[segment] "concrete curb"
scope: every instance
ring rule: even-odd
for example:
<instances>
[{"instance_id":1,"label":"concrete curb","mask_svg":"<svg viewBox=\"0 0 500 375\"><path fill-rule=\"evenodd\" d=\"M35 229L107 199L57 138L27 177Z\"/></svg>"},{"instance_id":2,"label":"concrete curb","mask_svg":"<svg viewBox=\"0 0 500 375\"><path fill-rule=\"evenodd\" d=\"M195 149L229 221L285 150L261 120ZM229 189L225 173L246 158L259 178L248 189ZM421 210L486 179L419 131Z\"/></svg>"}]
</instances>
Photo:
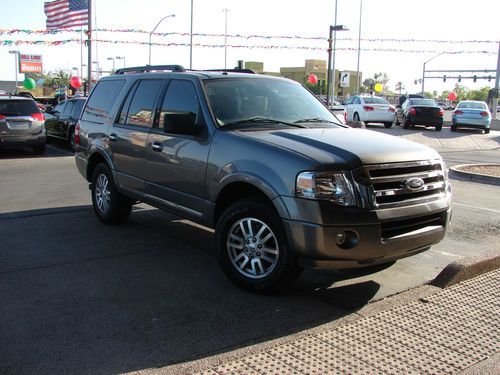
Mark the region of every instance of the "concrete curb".
<instances>
[{"instance_id":1,"label":"concrete curb","mask_svg":"<svg viewBox=\"0 0 500 375\"><path fill-rule=\"evenodd\" d=\"M429 284L435 286L442 288L446 288L458 283L475 277L487 272L500 268L500 251L495 251L493 252L489 252L477 257L469 257L451 263L442 270Z\"/></svg>"},{"instance_id":2,"label":"concrete curb","mask_svg":"<svg viewBox=\"0 0 500 375\"><path fill-rule=\"evenodd\" d=\"M450 172L450 176L459 178L471 181L485 183L500 186L500 177L476 173L467 172L460 169L468 166L478 165L476 164L463 164L455 166L449 168Z\"/></svg>"}]
</instances>

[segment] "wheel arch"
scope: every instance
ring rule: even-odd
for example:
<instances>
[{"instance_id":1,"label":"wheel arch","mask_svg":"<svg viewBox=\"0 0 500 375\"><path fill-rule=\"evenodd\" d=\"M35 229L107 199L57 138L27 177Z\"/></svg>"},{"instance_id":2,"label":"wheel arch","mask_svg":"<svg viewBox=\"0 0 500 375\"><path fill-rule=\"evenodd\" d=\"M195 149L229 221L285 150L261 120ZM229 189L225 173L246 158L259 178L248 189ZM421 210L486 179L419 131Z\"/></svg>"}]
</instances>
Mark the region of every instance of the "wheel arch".
<instances>
[{"instance_id":1,"label":"wheel arch","mask_svg":"<svg viewBox=\"0 0 500 375\"><path fill-rule=\"evenodd\" d=\"M212 222L211 224L215 226L224 211L230 206L236 202L243 199L248 198L256 199L256 200L267 204L276 211L277 214L281 217L289 217L288 213L282 201L279 197L271 197L269 193L258 187L256 185L246 181L234 181L224 186L218 194L216 199L212 217Z\"/></svg>"},{"instance_id":2,"label":"wheel arch","mask_svg":"<svg viewBox=\"0 0 500 375\"><path fill-rule=\"evenodd\" d=\"M87 181L91 181L95 170L98 164L103 163L104 163L109 167L112 172L114 178L115 173L112 162L109 159L105 154L97 150L96 151L92 153L88 160L86 175Z\"/></svg>"}]
</instances>

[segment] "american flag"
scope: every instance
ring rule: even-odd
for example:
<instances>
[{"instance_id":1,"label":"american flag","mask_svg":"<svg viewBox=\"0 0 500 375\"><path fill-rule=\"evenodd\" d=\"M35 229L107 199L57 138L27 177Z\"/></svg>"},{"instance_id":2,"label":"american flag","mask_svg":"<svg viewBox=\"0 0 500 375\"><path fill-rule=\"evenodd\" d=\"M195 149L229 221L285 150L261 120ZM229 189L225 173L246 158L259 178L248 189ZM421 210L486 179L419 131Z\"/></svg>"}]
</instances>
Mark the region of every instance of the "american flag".
<instances>
[{"instance_id":1,"label":"american flag","mask_svg":"<svg viewBox=\"0 0 500 375\"><path fill-rule=\"evenodd\" d=\"M88 0L55 0L57 1L45 2L44 6L44 10L47 17L46 24L47 30L54 30L88 25Z\"/></svg>"}]
</instances>

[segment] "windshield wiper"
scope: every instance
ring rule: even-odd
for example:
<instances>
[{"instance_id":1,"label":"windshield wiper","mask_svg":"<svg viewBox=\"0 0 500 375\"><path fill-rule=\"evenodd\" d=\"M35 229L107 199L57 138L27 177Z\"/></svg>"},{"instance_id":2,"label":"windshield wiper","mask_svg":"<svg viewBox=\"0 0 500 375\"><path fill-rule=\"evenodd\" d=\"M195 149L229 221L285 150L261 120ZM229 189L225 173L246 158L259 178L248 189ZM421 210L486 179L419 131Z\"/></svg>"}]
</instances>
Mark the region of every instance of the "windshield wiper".
<instances>
[{"instance_id":1,"label":"windshield wiper","mask_svg":"<svg viewBox=\"0 0 500 375\"><path fill-rule=\"evenodd\" d=\"M294 122L295 124L300 123L330 123L338 125L336 122L320 118L316 117L315 118L311 118L301 119Z\"/></svg>"},{"instance_id":2,"label":"windshield wiper","mask_svg":"<svg viewBox=\"0 0 500 375\"><path fill-rule=\"evenodd\" d=\"M261 117L252 117L254 118L250 118L231 122L224 124L223 127L238 125L245 124L259 123L268 124L283 124L289 126L301 128L305 128L305 126L300 125L296 123L291 123L284 121L272 119Z\"/></svg>"}]
</instances>

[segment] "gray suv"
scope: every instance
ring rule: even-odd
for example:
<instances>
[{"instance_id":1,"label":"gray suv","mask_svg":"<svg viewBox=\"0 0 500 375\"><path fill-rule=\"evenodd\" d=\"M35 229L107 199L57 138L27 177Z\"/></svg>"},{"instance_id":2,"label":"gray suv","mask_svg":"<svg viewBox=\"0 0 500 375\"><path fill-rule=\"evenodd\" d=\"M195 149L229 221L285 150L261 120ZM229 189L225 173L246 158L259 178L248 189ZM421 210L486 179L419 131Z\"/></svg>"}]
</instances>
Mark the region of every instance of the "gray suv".
<instances>
[{"instance_id":1,"label":"gray suv","mask_svg":"<svg viewBox=\"0 0 500 375\"><path fill-rule=\"evenodd\" d=\"M287 79L235 71L189 71L175 65L121 69L115 74L100 80L91 92L75 130L76 164L81 174L89 181L94 209L100 221L111 224L122 223L129 217L133 203L144 202L215 229L215 244L220 265L229 278L242 287L256 291L272 291L290 285L305 267L324 268L354 268L386 263L424 251L443 238L450 218L451 190L445 166L439 154L425 146L388 135L341 125L332 113L311 93L299 84Z\"/></svg>"},{"instance_id":2,"label":"gray suv","mask_svg":"<svg viewBox=\"0 0 500 375\"><path fill-rule=\"evenodd\" d=\"M45 152L46 142L46 134L44 124L44 116L33 99L24 97L6 95L0 97L0 148L32 147L34 153L41 154Z\"/></svg>"}]
</instances>

